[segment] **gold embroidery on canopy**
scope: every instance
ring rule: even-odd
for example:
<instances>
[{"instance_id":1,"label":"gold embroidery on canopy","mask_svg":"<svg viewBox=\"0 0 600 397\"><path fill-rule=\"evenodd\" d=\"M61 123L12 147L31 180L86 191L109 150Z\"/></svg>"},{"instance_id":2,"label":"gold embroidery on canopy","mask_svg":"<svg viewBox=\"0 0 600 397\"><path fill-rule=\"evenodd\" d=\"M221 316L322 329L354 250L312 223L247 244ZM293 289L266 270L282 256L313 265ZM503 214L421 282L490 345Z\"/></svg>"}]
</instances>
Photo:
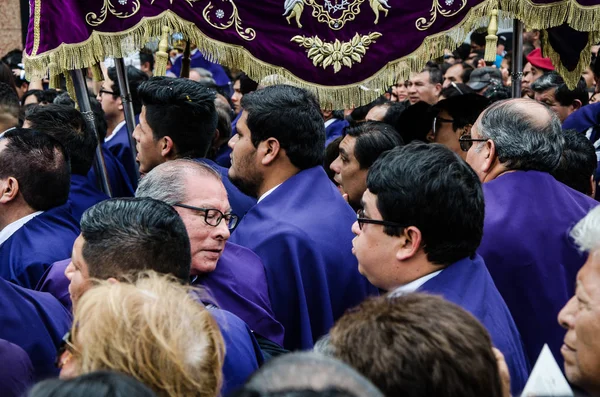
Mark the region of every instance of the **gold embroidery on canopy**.
<instances>
[{"instance_id":1,"label":"gold embroidery on canopy","mask_svg":"<svg viewBox=\"0 0 600 397\"><path fill-rule=\"evenodd\" d=\"M123 6L127 5L128 1L132 1L131 2L132 7L130 11L118 11L113 4L112 0L104 0L102 7L100 11L100 15L98 15L94 12L87 13L85 18L87 23L92 26L97 26L103 23L106 19L108 12L112 15L118 18L124 19L129 18L136 14L140 8L140 4L139 0L118 0L119 4Z\"/></svg>"},{"instance_id":2,"label":"gold embroidery on canopy","mask_svg":"<svg viewBox=\"0 0 600 397\"><path fill-rule=\"evenodd\" d=\"M432 6L430 10L430 15L429 19L422 17L418 19L415 24L417 29L423 31L429 29L435 22L438 16L438 14L442 16L447 18L452 17L456 15L465 8L467 4L467 0L443 0L445 7L441 4L439 0L433 0ZM446 8L453 6L456 1L460 1L460 5L458 8L454 7L451 9Z\"/></svg>"},{"instance_id":3,"label":"gold embroidery on canopy","mask_svg":"<svg viewBox=\"0 0 600 397\"><path fill-rule=\"evenodd\" d=\"M225 23L220 22L216 23L211 20L210 12L214 7L210 1L203 11L203 16L207 23L208 23L213 27L217 29L224 30L229 28L233 25L235 25L235 29L239 36L248 41L254 40L256 36L255 30L251 28L243 28L241 18L239 17L238 10L235 4L232 0L221 0L221 1L230 3L232 7L232 12L228 19ZM224 12L220 8L215 13L218 19L224 17Z\"/></svg>"},{"instance_id":4,"label":"gold embroidery on canopy","mask_svg":"<svg viewBox=\"0 0 600 397\"><path fill-rule=\"evenodd\" d=\"M34 0L34 41L31 56L36 56L39 48L40 38L40 30L41 8L41 0Z\"/></svg>"},{"instance_id":5,"label":"gold embroidery on canopy","mask_svg":"<svg viewBox=\"0 0 600 397\"><path fill-rule=\"evenodd\" d=\"M352 69L353 63L360 63L370 45L383 34L376 32L361 36L357 33L350 42L341 42L337 39L332 43L328 42L324 42L317 36L312 37L296 36L290 40L308 49L307 54L308 58L312 60L315 67L322 66L324 70L329 66L333 66L334 73L340 72L342 65Z\"/></svg>"}]
</instances>

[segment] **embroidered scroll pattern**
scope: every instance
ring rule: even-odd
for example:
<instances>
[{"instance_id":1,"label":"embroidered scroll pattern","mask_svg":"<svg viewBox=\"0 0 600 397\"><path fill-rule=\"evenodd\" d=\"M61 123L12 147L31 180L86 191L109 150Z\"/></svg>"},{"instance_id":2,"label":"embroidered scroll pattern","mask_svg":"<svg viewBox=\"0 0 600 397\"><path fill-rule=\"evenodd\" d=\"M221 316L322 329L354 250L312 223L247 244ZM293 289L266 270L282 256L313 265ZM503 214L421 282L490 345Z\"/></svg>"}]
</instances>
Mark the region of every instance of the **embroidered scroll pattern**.
<instances>
[{"instance_id":1,"label":"embroidered scroll pattern","mask_svg":"<svg viewBox=\"0 0 600 397\"><path fill-rule=\"evenodd\" d=\"M438 15L448 18L456 15L465 8L467 4L467 0L444 0L443 3L439 0L433 0L432 6L430 10L430 14L429 18L422 17L418 19L415 24L417 29L423 31L428 29L434 24L437 19Z\"/></svg>"},{"instance_id":2,"label":"embroidered scroll pattern","mask_svg":"<svg viewBox=\"0 0 600 397\"><path fill-rule=\"evenodd\" d=\"M203 16L207 23L208 23L213 27L217 29L224 30L234 26L236 31L240 37L247 41L251 41L255 39L256 33L254 29L250 28L243 28L240 16L239 18L238 10L235 4L232 0L220 0L228 4L232 7L231 14L225 22L214 22L211 15L211 11L214 7L210 1L203 11ZM220 8L214 13L218 20L225 17L225 12Z\"/></svg>"},{"instance_id":3,"label":"embroidered scroll pattern","mask_svg":"<svg viewBox=\"0 0 600 397\"><path fill-rule=\"evenodd\" d=\"M118 0L119 4L123 7L131 3L131 8L127 11L121 11L116 9L114 5L112 0L103 0L103 4L99 16L94 12L87 13L85 18L87 23L92 26L97 26L101 24L105 21L108 14L109 13L115 17L123 19L131 17L139 11L140 7L140 0Z\"/></svg>"}]
</instances>

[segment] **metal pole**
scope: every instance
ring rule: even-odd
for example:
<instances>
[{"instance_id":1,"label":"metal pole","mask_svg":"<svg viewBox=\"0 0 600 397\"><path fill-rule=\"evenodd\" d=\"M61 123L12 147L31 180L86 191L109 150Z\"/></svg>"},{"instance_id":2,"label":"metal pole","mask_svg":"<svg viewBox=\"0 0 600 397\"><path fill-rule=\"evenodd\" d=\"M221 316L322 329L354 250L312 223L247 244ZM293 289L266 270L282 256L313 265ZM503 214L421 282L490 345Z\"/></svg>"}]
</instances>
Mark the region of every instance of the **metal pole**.
<instances>
[{"instance_id":1,"label":"metal pole","mask_svg":"<svg viewBox=\"0 0 600 397\"><path fill-rule=\"evenodd\" d=\"M523 23L519 20L515 19L513 22L513 42L512 65L512 98L520 98L522 94L521 89L521 82L523 75Z\"/></svg>"},{"instance_id":2,"label":"metal pole","mask_svg":"<svg viewBox=\"0 0 600 397\"><path fill-rule=\"evenodd\" d=\"M116 58L114 59L119 88L121 96L128 135L134 163L135 164L137 156L136 146L136 142L133 137L133 133L136 125L131 94L128 81L126 69L123 58ZM137 177L139 180L139 169L135 168Z\"/></svg>"},{"instance_id":3,"label":"metal pole","mask_svg":"<svg viewBox=\"0 0 600 397\"><path fill-rule=\"evenodd\" d=\"M79 105L80 110L86 121L87 127L93 132L97 139L98 143L97 143L95 160L93 164L96 174L99 180L102 191L110 197L112 197L112 192L109 181L103 154L102 151L102 144L98 134L95 122L94 114L91 108L85 79L81 70L77 69L78 70L71 70L70 74L72 78L77 101Z\"/></svg>"}]
</instances>

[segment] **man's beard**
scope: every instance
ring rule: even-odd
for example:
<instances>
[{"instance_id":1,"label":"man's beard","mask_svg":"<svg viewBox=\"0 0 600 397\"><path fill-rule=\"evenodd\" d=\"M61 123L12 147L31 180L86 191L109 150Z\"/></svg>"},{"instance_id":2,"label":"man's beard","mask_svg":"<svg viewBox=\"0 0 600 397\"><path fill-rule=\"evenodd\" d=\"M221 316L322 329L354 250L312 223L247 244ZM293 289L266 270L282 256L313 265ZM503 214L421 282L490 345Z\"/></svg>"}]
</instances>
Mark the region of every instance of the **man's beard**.
<instances>
[{"instance_id":1,"label":"man's beard","mask_svg":"<svg viewBox=\"0 0 600 397\"><path fill-rule=\"evenodd\" d=\"M233 177L229 174L228 176L232 183L243 193L249 196L254 198L258 198L258 191L263 182L263 178L256 174L244 178L237 176L237 175Z\"/></svg>"}]
</instances>

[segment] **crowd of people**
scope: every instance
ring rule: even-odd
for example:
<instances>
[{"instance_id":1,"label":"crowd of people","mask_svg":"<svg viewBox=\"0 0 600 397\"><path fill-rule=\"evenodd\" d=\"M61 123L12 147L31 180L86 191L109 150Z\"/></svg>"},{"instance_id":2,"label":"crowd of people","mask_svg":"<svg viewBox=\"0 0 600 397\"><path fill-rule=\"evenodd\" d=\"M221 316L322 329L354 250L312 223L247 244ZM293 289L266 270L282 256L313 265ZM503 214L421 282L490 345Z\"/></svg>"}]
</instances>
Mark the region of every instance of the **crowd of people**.
<instances>
[{"instance_id":1,"label":"crowd of people","mask_svg":"<svg viewBox=\"0 0 600 397\"><path fill-rule=\"evenodd\" d=\"M485 32L473 31L470 41L396 84L369 105L339 110L298 86L261 82L208 61L193 47L189 77L180 77L182 53L174 49L166 76L153 76L154 55L146 49L126 68L136 129L129 131L115 67L106 67L102 83L87 79L92 111L83 113L65 89L50 89L45 81L29 81L23 71L21 52L10 51L0 65L0 396L205 396L415 396L518 396L524 389L542 349L547 345L577 395L600 395L600 254L600 210L597 206L600 135L600 105L593 100L600 87L600 63L594 60L575 89L570 89L540 49L539 32L528 30L524 36L523 98L511 98L510 39L500 34L497 62L484 62ZM97 152L103 155L105 171L93 164ZM101 189L104 172L111 192Z\"/></svg>"}]
</instances>

